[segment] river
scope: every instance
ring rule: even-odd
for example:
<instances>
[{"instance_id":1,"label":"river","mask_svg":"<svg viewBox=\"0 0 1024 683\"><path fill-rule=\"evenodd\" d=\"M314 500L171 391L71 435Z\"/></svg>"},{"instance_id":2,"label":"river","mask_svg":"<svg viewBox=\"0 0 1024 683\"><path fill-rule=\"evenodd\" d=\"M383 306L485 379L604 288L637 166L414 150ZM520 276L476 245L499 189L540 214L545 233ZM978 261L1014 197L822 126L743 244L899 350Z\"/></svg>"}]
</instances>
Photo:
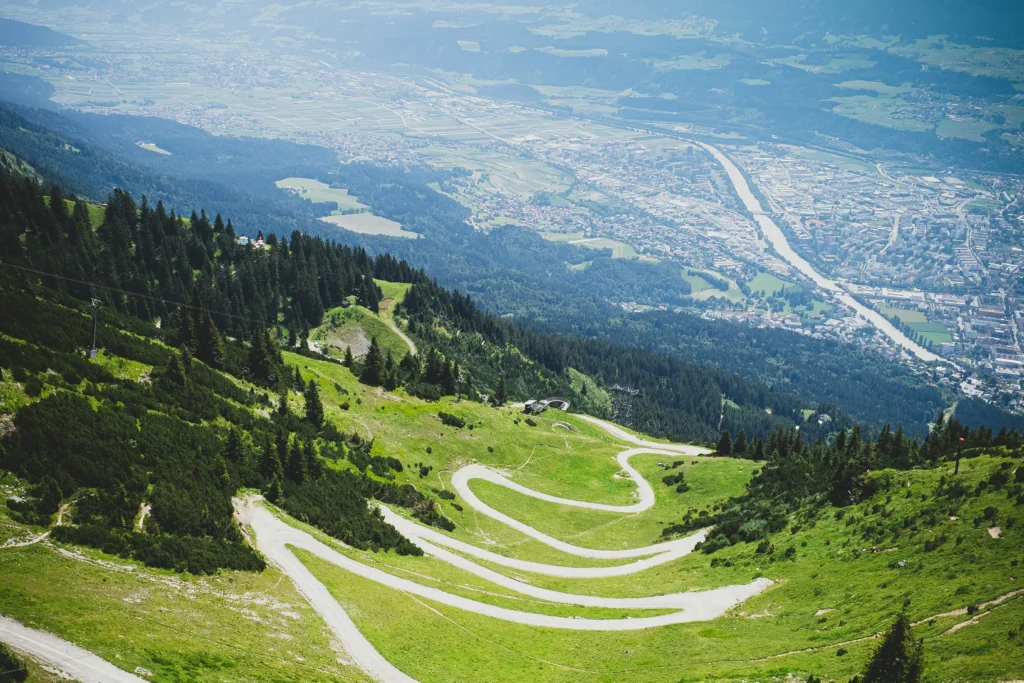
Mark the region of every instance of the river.
<instances>
[{"instance_id":1,"label":"river","mask_svg":"<svg viewBox=\"0 0 1024 683\"><path fill-rule=\"evenodd\" d=\"M816 271L812 265L793 250L782 230L765 211L751 190L744 176L739 169L727 156L714 146L701 142L696 142L703 148L713 155L726 171L736 191L745 207L753 216L765 237L779 255L783 259L821 288L829 293L903 348L921 360L929 362L942 360L939 356L921 346L908 337L877 311L860 303L839 284Z\"/></svg>"}]
</instances>

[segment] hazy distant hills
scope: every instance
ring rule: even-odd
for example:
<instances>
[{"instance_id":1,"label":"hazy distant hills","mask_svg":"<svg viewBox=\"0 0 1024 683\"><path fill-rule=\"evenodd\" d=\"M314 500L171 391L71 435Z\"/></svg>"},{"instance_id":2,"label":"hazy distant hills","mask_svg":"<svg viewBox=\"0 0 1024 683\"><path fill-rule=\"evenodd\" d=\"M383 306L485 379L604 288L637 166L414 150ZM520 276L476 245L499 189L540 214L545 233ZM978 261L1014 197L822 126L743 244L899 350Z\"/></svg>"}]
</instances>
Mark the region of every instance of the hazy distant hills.
<instances>
[{"instance_id":1,"label":"hazy distant hills","mask_svg":"<svg viewBox=\"0 0 1024 683\"><path fill-rule=\"evenodd\" d=\"M55 47L81 44L83 42L71 36L53 30L49 28L0 17L0 45L6 46L29 47Z\"/></svg>"}]
</instances>

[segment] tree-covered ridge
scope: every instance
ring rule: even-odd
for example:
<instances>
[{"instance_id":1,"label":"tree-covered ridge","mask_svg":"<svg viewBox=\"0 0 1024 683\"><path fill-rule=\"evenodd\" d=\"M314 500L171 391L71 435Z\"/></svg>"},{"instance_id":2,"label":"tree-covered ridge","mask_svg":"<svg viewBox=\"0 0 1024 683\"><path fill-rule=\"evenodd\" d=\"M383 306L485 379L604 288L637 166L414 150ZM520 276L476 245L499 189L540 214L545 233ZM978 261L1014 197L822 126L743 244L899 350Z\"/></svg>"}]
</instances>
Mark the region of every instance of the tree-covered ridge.
<instances>
[{"instance_id":1,"label":"tree-covered ridge","mask_svg":"<svg viewBox=\"0 0 1024 683\"><path fill-rule=\"evenodd\" d=\"M266 250L237 239L230 219L225 223L219 215L212 221L202 212L186 221L159 203L152 208L144 197L140 205L127 193L115 189L108 201L102 223L94 232L86 203L77 199L69 210L60 189L55 186L45 195L37 183L0 174L0 245L4 254L4 262L79 281L47 279L46 284L82 299L94 295L107 299L105 304L144 320L167 319L173 323L182 303L197 298L222 332L248 337L257 328L281 325L298 333L320 323L325 309L339 305L352 294L373 311L381 298L373 277L408 283L423 275L386 255L373 258L364 251L294 232L289 239L268 236Z\"/></svg>"},{"instance_id":2,"label":"tree-covered ridge","mask_svg":"<svg viewBox=\"0 0 1024 683\"><path fill-rule=\"evenodd\" d=\"M663 530L665 536L714 525L702 547L707 554L736 543L762 541L765 553L771 551L764 538L785 528L797 513L810 524L826 505L842 508L859 503L893 484L877 474L885 470L898 472L919 468L933 468L940 464L997 452L1014 455L1024 449L1024 435L1004 428L995 434L987 427L972 428L940 413L930 433L922 440L906 436L901 425L894 430L888 424L874 439L866 438L859 426L839 432L834 440L810 442L804 439L800 430L775 430L765 443L758 439L741 454L725 444L729 432L724 433L718 454L750 457L764 463L750 482L744 495L710 511L690 510L684 520ZM972 492L954 480L943 482L936 494L938 500L932 515L950 514L968 495L979 495L987 488L1002 492L1018 506L1024 505L1024 468L1003 467ZM864 540L877 544L897 540L904 531L918 532L913 520L893 519L889 524L867 526L863 531Z\"/></svg>"},{"instance_id":3,"label":"tree-covered ridge","mask_svg":"<svg viewBox=\"0 0 1024 683\"><path fill-rule=\"evenodd\" d=\"M0 368L6 380L21 382L30 396L43 396L18 410L0 442L0 468L11 470L35 485L28 500L8 504L21 521L47 526L61 501L74 504L74 525L55 528L55 539L89 545L155 566L207 573L219 568L260 569L263 561L243 541L232 521L231 495L241 487L259 489L289 512L358 548L418 551L366 506L369 498L412 507L425 501L411 486L397 486L385 477L401 463L370 456L372 443L340 432L316 417L317 385L311 381L302 387L306 408L304 418L286 410L288 395L275 400L257 386L238 383L193 357L186 346L178 353L157 341L158 330L137 320L131 332L111 327L114 315L106 319L100 341L126 361L155 368L140 379L118 379L102 366L83 360L80 343L89 336L90 322L81 304L52 292L8 276L0 280L0 303L7 314L0 321ZM292 378L276 350L268 352L274 373Z\"/></svg>"},{"instance_id":4,"label":"tree-covered ridge","mask_svg":"<svg viewBox=\"0 0 1024 683\"><path fill-rule=\"evenodd\" d=\"M678 440L717 441L723 420L730 428L765 437L779 424L790 428L799 423L814 438L853 423L839 407L830 408L833 420L819 425L816 419L806 423L802 412L808 404L796 396L774 392L767 387L717 369L602 340L539 333L479 309L470 297L444 289L431 282L419 282L411 288L398 310L409 319L410 329L417 337L472 370L470 374L473 385L493 397L501 384L508 395L518 397L566 396L579 405L587 405L587 396L571 387L570 368L582 372L606 387L619 384L643 391L633 402L632 426L641 431ZM723 408L726 397L736 408Z\"/></svg>"}]
</instances>

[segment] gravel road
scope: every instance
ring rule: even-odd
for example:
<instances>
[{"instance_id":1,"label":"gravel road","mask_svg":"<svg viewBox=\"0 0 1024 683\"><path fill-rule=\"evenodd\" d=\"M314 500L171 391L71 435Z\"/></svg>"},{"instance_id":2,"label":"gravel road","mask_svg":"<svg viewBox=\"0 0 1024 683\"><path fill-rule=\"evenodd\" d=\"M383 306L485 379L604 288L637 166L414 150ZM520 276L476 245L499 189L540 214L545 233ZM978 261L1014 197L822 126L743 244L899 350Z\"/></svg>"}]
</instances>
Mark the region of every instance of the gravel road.
<instances>
[{"instance_id":1,"label":"gravel road","mask_svg":"<svg viewBox=\"0 0 1024 683\"><path fill-rule=\"evenodd\" d=\"M11 647L63 672L81 683L146 683L144 679L120 669L97 656L71 643L46 632L27 627L12 619L0 616L0 640Z\"/></svg>"}]
</instances>

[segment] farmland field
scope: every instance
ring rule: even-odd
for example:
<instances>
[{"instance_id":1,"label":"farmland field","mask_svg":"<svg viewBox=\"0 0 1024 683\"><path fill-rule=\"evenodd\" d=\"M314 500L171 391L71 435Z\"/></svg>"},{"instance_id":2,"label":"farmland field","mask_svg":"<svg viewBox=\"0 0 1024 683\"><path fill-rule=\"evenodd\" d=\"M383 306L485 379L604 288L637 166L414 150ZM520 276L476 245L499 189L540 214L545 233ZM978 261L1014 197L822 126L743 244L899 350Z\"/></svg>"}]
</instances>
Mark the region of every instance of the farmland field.
<instances>
[{"instance_id":1,"label":"farmland field","mask_svg":"<svg viewBox=\"0 0 1024 683\"><path fill-rule=\"evenodd\" d=\"M613 258L621 258L632 259L639 258L639 255L633 247L625 243L607 238L586 238L583 233L552 233L546 232L541 234L544 239L554 242L563 242L596 250L603 249L611 249Z\"/></svg>"},{"instance_id":2,"label":"farmland field","mask_svg":"<svg viewBox=\"0 0 1024 683\"><path fill-rule=\"evenodd\" d=\"M319 181L306 178L286 178L276 182L277 187L291 191L300 197L314 203L336 204L335 215L339 215L343 212L364 211L369 210L370 207L359 202L357 198L349 195L348 190L343 188L333 188Z\"/></svg>"},{"instance_id":3,"label":"farmland field","mask_svg":"<svg viewBox=\"0 0 1024 683\"><path fill-rule=\"evenodd\" d=\"M418 233L403 230L401 224L369 213L357 213L359 214L336 215L320 218L325 222L358 233L415 239L419 237Z\"/></svg>"}]
</instances>

